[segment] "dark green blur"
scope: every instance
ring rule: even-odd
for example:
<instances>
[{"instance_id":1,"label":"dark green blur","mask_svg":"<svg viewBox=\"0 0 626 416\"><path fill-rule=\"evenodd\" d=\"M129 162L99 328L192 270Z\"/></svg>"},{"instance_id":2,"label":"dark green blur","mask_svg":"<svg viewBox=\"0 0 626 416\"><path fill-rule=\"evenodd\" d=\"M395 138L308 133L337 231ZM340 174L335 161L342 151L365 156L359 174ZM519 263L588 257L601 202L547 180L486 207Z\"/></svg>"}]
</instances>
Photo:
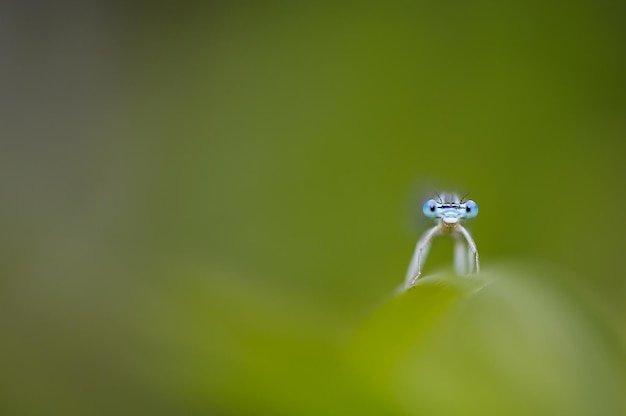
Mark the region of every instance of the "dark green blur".
<instances>
[{"instance_id":1,"label":"dark green blur","mask_svg":"<svg viewBox=\"0 0 626 416\"><path fill-rule=\"evenodd\" d=\"M348 5L264 2L187 4L61 1L53 5L8 1L0 24L1 113L0 188L0 413L10 415L212 414L227 415L431 415L626 415L626 265L624 260L626 188L626 33L623 28L624 7L616 2L431 2ZM466 279L451 275L452 245L445 238L436 239L419 286L400 297L392 294L401 283L417 239L430 223L421 215L421 203L442 189L469 195L480 207L479 216L468 224L480 252L482 276Z\"/></svg>"}]
</instances>

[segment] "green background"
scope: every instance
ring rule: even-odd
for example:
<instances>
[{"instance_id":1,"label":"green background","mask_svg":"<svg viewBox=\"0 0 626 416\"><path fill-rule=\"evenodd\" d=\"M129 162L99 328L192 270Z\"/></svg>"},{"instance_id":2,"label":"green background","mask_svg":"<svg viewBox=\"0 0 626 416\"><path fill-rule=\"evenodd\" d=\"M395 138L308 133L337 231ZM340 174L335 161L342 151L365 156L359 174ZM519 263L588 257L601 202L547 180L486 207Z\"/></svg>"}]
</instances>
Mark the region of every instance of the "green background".
<instances>
[{"instance_id":1,"label":"green background","mask_svg":"<svg viewBox=\"0 0 626 416\"><path fill-rule=\"evenodd\" d=\"M2 32L2 127L0 235L1 402L7 414L515 414L624 414L626 377L624 354L626 283L623 261L626 106L624 8L616 2L489 2L431 2L364 4L251 2L237 3L61 2L54 5L7 3ZM450 276L452 242L438 238L426 265L424 285L395 300L392 293L402 282L415 242L429 222L421 218L421 202L442 189L470 194L481 214L468 224L479 248L484 274L472 281Z\"/></svg>"}]
</instances>

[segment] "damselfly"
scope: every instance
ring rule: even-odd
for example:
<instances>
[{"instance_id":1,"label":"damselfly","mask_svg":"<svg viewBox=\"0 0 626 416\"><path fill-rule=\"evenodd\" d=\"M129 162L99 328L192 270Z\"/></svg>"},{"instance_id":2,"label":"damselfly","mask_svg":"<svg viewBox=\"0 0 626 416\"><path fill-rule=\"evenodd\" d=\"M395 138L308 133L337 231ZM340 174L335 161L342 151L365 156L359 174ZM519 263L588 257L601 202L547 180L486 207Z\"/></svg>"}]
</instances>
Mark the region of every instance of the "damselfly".
<instances>
[{"instance_id":1,"label":"damselfly","mask_svg":"<svg viewBox=\"0 0 626 416\"><path fill-rule=\"evenodd\" d=\"M456 194L448 193L442 193L437 200L433 199L426 201L423 206L423 212L425 216L437 220L437 225L426 231L418 241L406 275L405 284L405 289L411 288L420 276L433 238L440 235L450 235L455 239L454 258L454 267L457 274L462 275L475 271L479 273L479 259L476 246L469 232L461 224L462 220L475 218L478 213L478 206L473 200L460 199Z\"/></svg>"}]
</instances>

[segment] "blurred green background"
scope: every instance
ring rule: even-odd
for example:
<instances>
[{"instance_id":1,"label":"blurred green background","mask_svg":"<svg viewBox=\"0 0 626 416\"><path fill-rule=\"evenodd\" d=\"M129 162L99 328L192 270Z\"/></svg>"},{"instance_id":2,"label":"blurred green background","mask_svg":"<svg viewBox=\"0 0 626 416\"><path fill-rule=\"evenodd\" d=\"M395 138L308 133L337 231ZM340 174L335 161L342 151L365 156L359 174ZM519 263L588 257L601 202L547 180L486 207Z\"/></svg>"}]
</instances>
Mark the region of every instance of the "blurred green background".
<instances>
[{"instance_id":1,"label":"blurred green background","mask_svg":"<svg viewBox=\"0 0 626 416\"><path fill-rule=\"evenodd\" d=\"M624 6L616 1L574 2L424 2L341 4L330 2L117 2L113 1L5 2L0 9L1 134L0 273L0 404L3 414L278 414L626 414L624 233L626 100ZM393 290L401 284L416 240L429 223L421 218L421 202L442 189L469 194L480 205L480 215L469 225L479 248L484 273L473 281L450 276L452 243L437 239L426 266L424 283L408 294L392 300Z\"/></svg>"}]
</instances>

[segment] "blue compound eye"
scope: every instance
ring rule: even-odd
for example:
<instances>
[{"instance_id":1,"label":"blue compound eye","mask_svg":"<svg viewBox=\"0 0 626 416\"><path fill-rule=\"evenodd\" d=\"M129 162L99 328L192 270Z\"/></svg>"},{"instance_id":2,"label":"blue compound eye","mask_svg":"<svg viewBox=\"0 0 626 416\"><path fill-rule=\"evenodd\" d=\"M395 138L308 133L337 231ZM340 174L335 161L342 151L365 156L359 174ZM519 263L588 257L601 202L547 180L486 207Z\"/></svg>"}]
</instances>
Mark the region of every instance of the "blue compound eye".
<instances>
[{"instance_id":1,"label":"blue compound eye","mask_svg":"<svg viewBox=\"0 0 626 416\"><path fill-rule=\"evenodd\" d=\"M432 218L436 218L437 216L437 203L435 200L431 199L431 200L426 201L423 206L423 212L426 217Z\"/></svg>"},{"instance_id":2,"label":"blue compound eye","mask_svg":"<svg viewBox=\"0 0 626 416\"><path fill-rule=\"evenodd\" d=\"M466 212L465 214L465 218L470 219L476 217L478 213L478 205L472 200L470 200L465 203L465 208Z\"/></svg>"}]
</instances>

